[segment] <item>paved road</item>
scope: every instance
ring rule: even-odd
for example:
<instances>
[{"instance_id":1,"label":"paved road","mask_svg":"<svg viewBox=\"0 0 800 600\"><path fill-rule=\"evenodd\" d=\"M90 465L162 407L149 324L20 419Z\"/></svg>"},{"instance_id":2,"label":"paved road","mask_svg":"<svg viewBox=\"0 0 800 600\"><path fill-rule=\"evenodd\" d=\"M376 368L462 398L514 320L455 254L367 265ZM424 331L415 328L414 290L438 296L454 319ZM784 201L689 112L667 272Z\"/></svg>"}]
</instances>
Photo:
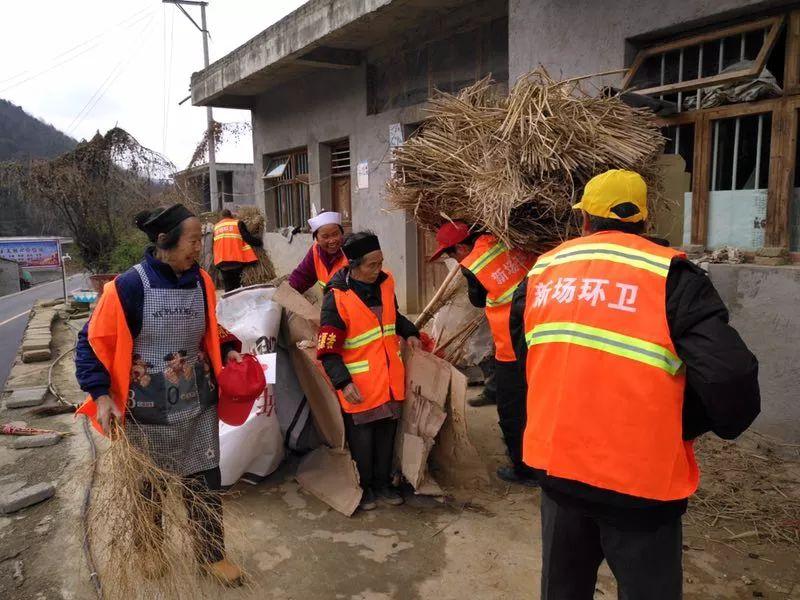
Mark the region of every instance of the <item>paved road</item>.
<instances>
[{"instance_id":1,"label":"paved road","mask_svg":"<svg viewBox=\"0 0 800 600\"><path fill-rule=\"evenodd\" d=\"M5 383L16 355L27 321L28 314L36 300L57 298L63 294L62 287L62 281L60 280L39 285L25 291L0 298L0 384L0 389L5 388ZM67 285L68 292L74 291L88 287L88 282L83 274L68 278Z\"/></svg>"}]
</instances>

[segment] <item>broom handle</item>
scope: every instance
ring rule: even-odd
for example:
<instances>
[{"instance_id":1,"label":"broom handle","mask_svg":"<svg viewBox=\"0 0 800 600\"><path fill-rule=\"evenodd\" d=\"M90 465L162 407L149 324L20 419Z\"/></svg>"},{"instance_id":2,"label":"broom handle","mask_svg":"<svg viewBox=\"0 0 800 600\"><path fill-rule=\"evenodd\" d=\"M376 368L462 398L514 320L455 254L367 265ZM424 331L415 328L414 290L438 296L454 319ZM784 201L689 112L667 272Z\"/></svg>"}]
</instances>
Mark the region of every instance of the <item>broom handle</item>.
<instances>
[{"instance_id":1,"label":"broom handle","mask_svg":"<svg viewBox=\"0 0 800 600\"><path fill-rule=\"evenodd\" d=\"M456 265L452 268L439 288L431 300L414 322L415 327L419 327L421 323L426 322L428 317L432 316L430 313L433 308L447 289L460 270L460 264L456 263Z\"/></svg>"},{"instance_id":2,"label":"broom handle","mask_svg":"<svg viewBox=\"0 0 800 600\"><path fill-rule=\"evenodd\" d=\"M476 330L483 315L481 314L467 323L445 342L440 346L435 347L435 351L442 351L442 352L461 337L469 337L465 334L471 335Z\"/></svg>"}]
</instances>

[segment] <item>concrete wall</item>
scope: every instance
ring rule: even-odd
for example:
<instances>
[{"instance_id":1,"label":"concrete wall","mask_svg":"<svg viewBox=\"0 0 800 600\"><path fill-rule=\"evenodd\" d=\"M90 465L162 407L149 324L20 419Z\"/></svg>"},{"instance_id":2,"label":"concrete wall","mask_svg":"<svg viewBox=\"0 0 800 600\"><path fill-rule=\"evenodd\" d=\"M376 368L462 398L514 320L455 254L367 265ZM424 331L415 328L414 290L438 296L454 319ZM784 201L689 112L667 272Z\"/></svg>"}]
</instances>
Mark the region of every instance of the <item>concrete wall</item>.
<instances>
[{"instance_id":1,"label":"concrete wall","mask_svg":"<svg viewBox=\"0 0 800 600\"><path fill-rule=\"evenodd\" d=\"M713 282L730 311L731 321L760 362L759 378L762 395L762 412L755 425L758 430L794 443L800 442L800 359L800 311L798 305L800 286L800 267L764 267L752 265L710 265L709 271Z\"/></svg>"},{"instance_id":2,"label":"concrete wall","mask_svg":"<svg viewBox=\"0 0 800 600\"><path fill-rule=\"evenodd\" d=\"M20 272L19 265L15 262L7 260L0 260L0 296L4 296L10 294L20 291L20 282L19 284Z\"/></svg>"},{"instance_id":3,"label":"concrete wall","mask_svg":"<svg viewBox=\"0 0 800 600\"><path fill-rule=\"evenodd\" d=\"M510 83L542 63L554 77L573 77L624 68L632 57L634 51L625 41L640 36L655 36L705 25L789 2L760 2L744 0L686 0L679 2L666 2L659 0L618 0L614 1L588 0L509 0L509 39ZM607 84L619 83L619 77L607 78Z\"/></svg>"},{"instance_id":4,"label":"concrete wall","mask_svg":"<svg viewBox=\"0 0 800 600\"><path fill-rule=\"evenodd\" d=\"M231 169L232 173L233 197L233 204L240 206L252 205L256 203L256 199L254 194L256 171L253 165L241 165Z\"/></svg>"},{"instance_id":5,"label":"concrete wall","mask_svg":"<svg viewBox=\"0 0 800 600\"><path fill-rule=\"evenodd\" d=\"M419 108L408 108L389 111L375 115L367 115L366 81L365 66L351 69L320 71L312 77L299 80L258 97L253 113L254 160L257 176L263 163L263 156L303 146L308 148L311 203L318 211L323 208L329 209L330 195L324 192L331 183L328 179L320 181L320 145L349 136L351 159L351 195L354 231L366 228L374 230L380 238L386 259L386 268L396 274L398 302L403 310L416 301L416 269L408 268L416 263L416 229L401 212L389 211L385 198L385 182L389 176L389 126L393 123L415 123L423 117ZM280 275L289 272L299 261L311 243L311 235L296 236L290 247L279 234L267 234L265 242ZM357 164L368 161L370 171L368 189L358 190ZM263 180L258 175L255 179L258 205L265 209Z\"/></svg>"}]
</instances>

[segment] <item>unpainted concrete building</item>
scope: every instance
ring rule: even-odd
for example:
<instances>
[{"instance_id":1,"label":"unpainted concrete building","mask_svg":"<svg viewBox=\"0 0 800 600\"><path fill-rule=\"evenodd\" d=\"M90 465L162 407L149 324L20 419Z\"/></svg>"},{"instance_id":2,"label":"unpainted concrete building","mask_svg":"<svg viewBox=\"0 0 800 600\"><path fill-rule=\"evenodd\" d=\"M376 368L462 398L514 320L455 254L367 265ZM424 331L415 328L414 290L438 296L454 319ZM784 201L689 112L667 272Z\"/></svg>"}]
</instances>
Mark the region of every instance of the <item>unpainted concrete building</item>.
<instances>
[{"instance_id":1,"label":"unpainted concrete building","mask_svg":"<svg viewBox=\"0 0 800 600\"><path fill-rule=\"evenodd\" d=\"M250 109L252 116L256 203L264 209L270 226L264 240L279 273L291 271L312 243L304 222L314 210L335 209L345 213L352 229L372 228L381 238L388 268L396 275L399 304L410 313L420 309L442 278L444 267L425 263L432 249L431 235L419 231L407 214L388 210L384 185L391 175L391 148L412 134L425 115L426 101L435 90L454 91L490 73L503 88L540 65L560 79L596 74L589 84L636 92L659 101L667 151L678 165L677 228L670 239L698 251L734 245L763 265L778 265L800 254L800 186L798 116L800 109L800 8L789 1L687 0L683 2L556 0L312 0L191 78L193 104ZM795 402L797 351L794 344L775 341L800 327L793 299L797 294L797 271L792 267L772 269L745 265L710 269L731 308L733 320L761 360L765 395L761 425L778 435L799 438L800 404ZM751 299L772 298L770 290L780 290L775 299L756 306ZM278 231L301 228L293 238ZM762 327L764 319L781 327Z\"/></svg>"},{"instance_id":2,"label":"unpainted concrete building","mask_svg":"<svg viewBox=\"0 0 800 600\"><path fill-rule=\"evenodd\" d=\"M241 206L247 206L256 204L254 189L256 177L252 163L216 163L217 195L220 199L223 207L233 210ZM178 183L191 186L199 192L204 209L210 211L212 206L210 194L209 179L209 168L207 163L177 172L174 177Z\"/></svg>"}]
</instances>

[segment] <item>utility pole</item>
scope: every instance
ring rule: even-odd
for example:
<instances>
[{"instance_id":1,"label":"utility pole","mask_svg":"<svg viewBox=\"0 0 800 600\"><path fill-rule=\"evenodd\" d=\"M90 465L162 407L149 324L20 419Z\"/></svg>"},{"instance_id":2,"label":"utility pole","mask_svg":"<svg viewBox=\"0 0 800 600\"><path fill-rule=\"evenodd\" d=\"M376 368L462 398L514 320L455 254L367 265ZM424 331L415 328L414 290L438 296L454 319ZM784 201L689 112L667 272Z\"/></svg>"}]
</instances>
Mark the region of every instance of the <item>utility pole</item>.
<instances>
[{"instance_id":1,"label":"utility pole","mask_svg":"<svg viewBox=\"0 0 800 600\"><path fill-rule=\"evenodd\" d=\"M209 65L208 38L208 32L206 18L206 7L209 2L194 0L162 0L162 3L175 4L202 34L204 59L204 66L206 69ZM212 211L219 211L222 207L218 193L217 182L213 110L211 106L206 106L207 126L209 187L210 202ZM199 6L201 11L201 24L199 25L181 5Z\"/></svg>"}]
</instances>

